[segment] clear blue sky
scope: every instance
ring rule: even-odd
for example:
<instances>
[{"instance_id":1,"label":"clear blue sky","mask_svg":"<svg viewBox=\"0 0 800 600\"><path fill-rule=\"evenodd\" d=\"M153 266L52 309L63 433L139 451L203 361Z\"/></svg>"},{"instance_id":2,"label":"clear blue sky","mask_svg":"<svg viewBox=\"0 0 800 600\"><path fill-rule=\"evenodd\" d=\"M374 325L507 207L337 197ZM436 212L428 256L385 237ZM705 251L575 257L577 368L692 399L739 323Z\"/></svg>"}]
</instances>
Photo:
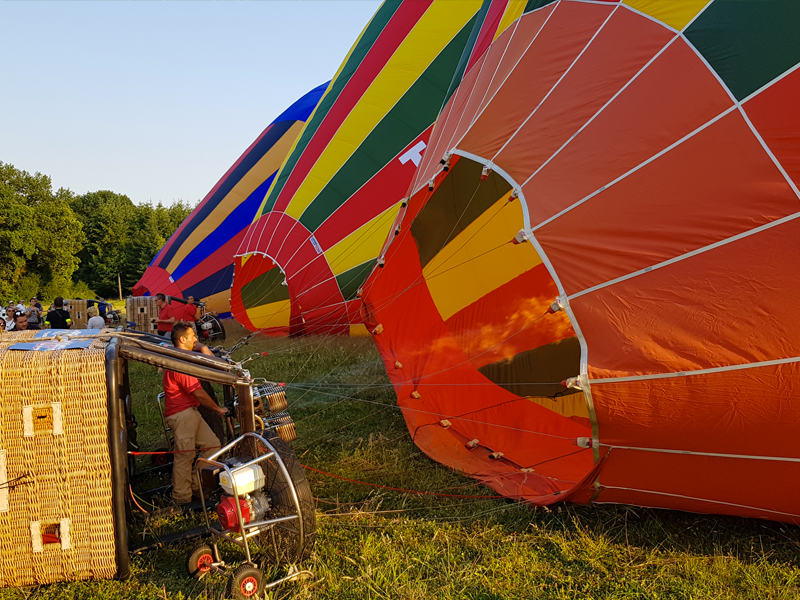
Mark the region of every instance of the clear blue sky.
<instances>
[{"instance_id":1,"label":"clear blue sky","mask_svg":"<svg viewBox=\"0 0 800 600\"><path fill-rule=\"evenodd\" d=\"M78 194L105 189L127 195L135 202L184 200L193 204L203 197L268 124L302 94L331 78L357 37L381 3L377 0L271 1L254 2L0 2L3 56L0 74L0 160L30 172L39 171L52 177L54 188L65 187Z\"/></svg>"}]
</instances>

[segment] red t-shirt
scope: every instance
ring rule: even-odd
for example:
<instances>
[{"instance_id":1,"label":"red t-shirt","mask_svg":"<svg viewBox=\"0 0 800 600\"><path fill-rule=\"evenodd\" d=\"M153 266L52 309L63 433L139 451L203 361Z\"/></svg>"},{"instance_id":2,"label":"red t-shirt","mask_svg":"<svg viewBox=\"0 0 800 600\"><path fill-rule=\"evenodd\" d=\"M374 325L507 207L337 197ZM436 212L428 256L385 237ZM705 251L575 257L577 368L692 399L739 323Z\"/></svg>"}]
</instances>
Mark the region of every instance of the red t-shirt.
<instances>
[{"instance_id":1,"label":"red t-shirt","mask_svg":"<svg viewBox=\"0 0 800 600\"><path fill-rule=\"evenodd\" d=\"M177 320L191 323L195 321L196 319L197 306L192 304L193 305L185 304L187 305L180 306L175 309L175 315Z\"/></svg>"},{"instance_id":2,"label":"red t-shirt","mask_svg":"<svg viewBox=\"0 0 800 600\"><path fill-rule=\"evenodd\" d=\"M189 408L201 405L192 393L202 386L197 378L184 374L168 370L164 370L163 377L163 385L165 393L165 416L170 416Z\"/></svg>"},{"instance_id":3,"label":"red t-shirt","mask_svg":"<svg viewBox=\"0 0 800 600\"><path fill-rule=\"evenodd\" d=\"M174 310L169 304L165 304L163 308L159 309L158 315L158 319L165 320L175 316ZM173 327L173 323L163 323L159 322L157 327L158 331L172 331Z\"/></svg>"}]
</instances>

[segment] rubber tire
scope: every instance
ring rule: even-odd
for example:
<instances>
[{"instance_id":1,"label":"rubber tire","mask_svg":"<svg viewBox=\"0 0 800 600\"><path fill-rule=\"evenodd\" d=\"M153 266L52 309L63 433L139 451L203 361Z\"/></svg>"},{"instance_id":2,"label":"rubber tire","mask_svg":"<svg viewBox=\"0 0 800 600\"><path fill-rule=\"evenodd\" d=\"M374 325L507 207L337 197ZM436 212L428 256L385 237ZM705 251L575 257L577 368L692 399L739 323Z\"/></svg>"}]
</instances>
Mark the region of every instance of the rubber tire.
<instances>
[{"instance_id":1,"label":"rubber tire","mask_svg":"<svg viewBox=\"0 0 800 600\"><path fill-rule=\"evenodd\" d=\"M211 570L208 568L203 568L202 563L213 563L214 561L212 548L206 544L197 545L189 557L187 563L187 569L190 576L196 579L199 579Z\"/></svg>"},{"instance_id":2,"label":"rubber tire","mask_svg":"<svg viewBox=\"0 0 800 600\"><path fill-rule=\"evenodd\" d=\"M298 548L298 534L286 526L276 525L256 537L259 549L270 563L277 565L288 564L297 564L308 558L313 551L316 535L316 504L305 474L305 470L289 445L271 431L263 431L261 434L275 449L284 462L297 491L304 531L302 547ZM290 487L283 477L275 462L271 460L260 462L265 476L265 489L271 500L271 509L265 518L272 518L296 514ZM251 454L247 449L248 443L246 438L232 454L241 456ZM258 455L266 454L266 448L259 447Z\"/></svg>"},{"instance_id":3,"label":"rubber tire","mask_svg":"<svg viewBox=\"0 0 800 600\"><path fill-rule=\"evenodd\" d=\"M243 599L245 600L259 596L263 589L263 573L258 569L246 563L241 565L236 569L228 580L226 592L226 598ZM250 589L245 589L249 586L254 586Z\"/></svg>"}]
</instances>

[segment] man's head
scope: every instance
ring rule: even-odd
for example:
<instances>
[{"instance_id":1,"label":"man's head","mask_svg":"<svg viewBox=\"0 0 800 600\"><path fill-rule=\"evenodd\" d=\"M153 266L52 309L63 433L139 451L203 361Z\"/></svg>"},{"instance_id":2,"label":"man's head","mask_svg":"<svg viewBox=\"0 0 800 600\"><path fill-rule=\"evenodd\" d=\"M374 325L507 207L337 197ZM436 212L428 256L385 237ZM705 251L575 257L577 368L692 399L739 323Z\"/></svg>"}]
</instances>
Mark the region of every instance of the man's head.
<instances>
[{"instance_id":1,"label":"man's head","mask_svg":"<svg viewBox=\"0 0 800 600\"><path fill-rule=\"evenodd\" d=\"M194 304L195 300L194 296L190 295L187 299L188 304Z\"/></svg>"},{"instance_id":2,"label":"man's head","mask_svg":"<svg viewBox=\"0 0 800 600\"><path fill-rule=\"evenodd\" d=\"M193 350L197 339L196 335L192 327L187 322L178 322L173 327L171 334L172 343L177 348L188 350Z\"/></svg>"},{"instance_id":3,"label":"man's head","mask_svg":"<svg viewBox=\"0 0 800 600\"><path fill-rule=\"evenodd\" d=\"M16 331L23 331L28 329L27 316L25 312L19 311L14 312L15 326Z\"/></svg>"},{"instance_id":4,"label":"man's head","mask_svg":"<svg viewBox=\"0 0 800 600\"><path fill-rule=\"evenodd\" d=\"M63 297L58 296L54 300L54 304L56 308L63 308L64 301Z\"/></svg>"},{"instance_id":5,"label":"man's head","mask_svg":"<svg viewBox=\"0 0 800 600\"><path fill-rule=\"evenodd\" d=\"M156 304L157 304L159 308L164 308L163 307L166 303L166 297L163 293L160 293L156 294Z\"/></svg>"}]
</instances>

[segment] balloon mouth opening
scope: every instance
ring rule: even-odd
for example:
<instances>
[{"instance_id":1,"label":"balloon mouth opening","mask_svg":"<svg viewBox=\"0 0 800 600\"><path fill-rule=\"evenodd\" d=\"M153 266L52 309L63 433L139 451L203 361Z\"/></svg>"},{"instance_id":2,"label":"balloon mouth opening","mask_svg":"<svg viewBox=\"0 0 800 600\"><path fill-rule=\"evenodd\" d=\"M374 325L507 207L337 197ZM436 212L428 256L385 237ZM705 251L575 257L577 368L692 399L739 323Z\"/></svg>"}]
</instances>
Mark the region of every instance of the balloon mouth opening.
<instances>
[{"instance_id":1,"label":"balloon mouth opening","mask_svg":"<svg viewBox=\"0 0 800 600\"><path fill-rule=\"evenodd\" d=\"M558 286L528 233L527 214L517 183L508 179L499 168L487 169L487 163L453 154L447 171L436 174L432 192L426 184L411 198L400 229L411 233L395 237L388 250L384 269L374 280L406 277L415 291L423 281L425 290L413 292L415 311L401 332L387 328L375 338L386 363L405 366L389 370L402 407L410 408L403 413L417 445L431 457L478 479L504 495L544 504L560 499L592 471L595 461L592 439L592 417L583 390L576 383L580 374L581 344L561 303ZM365 284L367 304L377 308L372 320L382 321L380 290ZM419 357L399 356L396 348L417 348ZM418 259L418 266L410 267L408 259L410 250ZM423 364L416 373L406 365ZM408 392L408 381L414 381L414 390Z\"/></svg>"}]
</instances>

